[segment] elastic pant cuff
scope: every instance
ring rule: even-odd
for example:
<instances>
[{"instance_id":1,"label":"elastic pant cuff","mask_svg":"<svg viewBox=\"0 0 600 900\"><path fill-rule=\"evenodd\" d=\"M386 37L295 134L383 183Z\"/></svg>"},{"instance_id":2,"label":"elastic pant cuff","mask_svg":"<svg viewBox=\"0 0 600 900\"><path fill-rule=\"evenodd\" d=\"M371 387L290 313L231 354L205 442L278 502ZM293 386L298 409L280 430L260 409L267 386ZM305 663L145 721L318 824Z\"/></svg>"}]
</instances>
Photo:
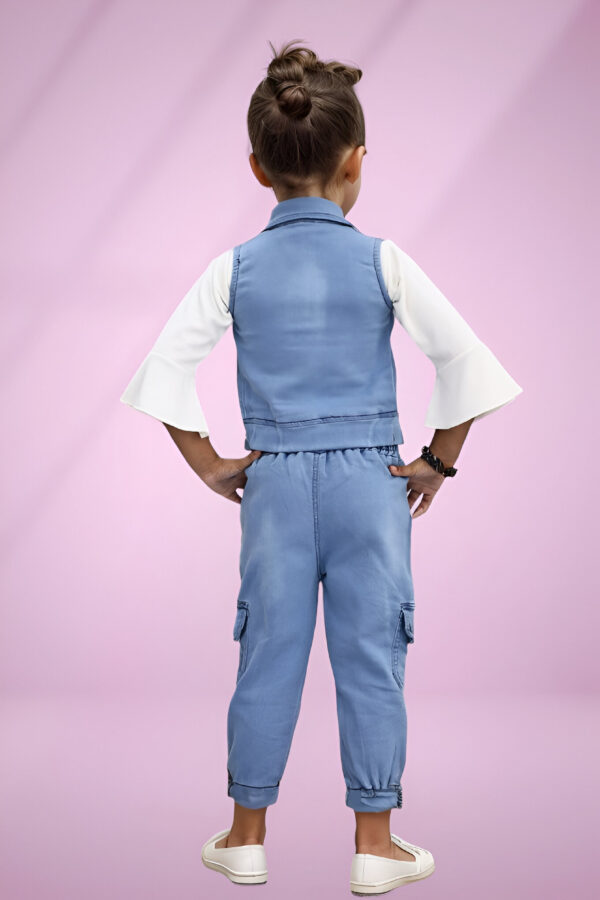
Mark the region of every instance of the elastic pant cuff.
<instances>
[{"instance_id":1,"label":"elastic pant cuff","mask_svg":"<svg viewBox=\"0 0 600 900\"><path fill-rule=\"evenodd\" d=\"M251 809L260 809L275 803L278 799L279 785L264 787L258 787L245 785L234 782L229 782L227 791L228 796L232 797L238 804Z\"/></svg>"},{"instance_id":2,"label":"elastic pant cuff","mask_svg":"<svg viewBox=\"0 0 600 900\"><path fill-rule=\"evenodd\" d=\"M353 788L347 788L346 793L346 805L358 812L378 812L393 808L398 808L402 807L402 789L400 785L396 785L383 789Z\"/></svg>"}]
</instances>

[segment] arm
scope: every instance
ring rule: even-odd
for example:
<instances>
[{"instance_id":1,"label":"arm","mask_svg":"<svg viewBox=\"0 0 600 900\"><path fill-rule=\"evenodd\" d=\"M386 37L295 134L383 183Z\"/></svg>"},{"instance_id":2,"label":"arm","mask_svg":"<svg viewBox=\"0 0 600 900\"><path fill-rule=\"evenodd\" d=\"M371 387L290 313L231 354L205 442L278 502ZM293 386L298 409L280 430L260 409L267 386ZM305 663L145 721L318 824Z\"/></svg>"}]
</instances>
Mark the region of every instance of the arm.
<instances>
[{"instance_id":1,"label":"arm","mask_svg":"<svg viewBox=\"0 0 600 900\"><path fill-rule=\"evenodd\" d=\"M165 423L166 427L179 450L186 461L192 469L211 489L236 503L241 504L241 496L237 493L237 489L245 487L247 477L244 470L257 458L262 455L262 451L252 450L246 456L239 458L221 458L217 453L212 445L208 436L202 437L200 434L182 430Z\"/></svg>"},{"instance_id":2,"label":"arm","mask_svg":"<svg viewBox=\"0 0 600 900\"><path fill-rule=\"evenodd\" d=\"M233 258L231 249L212 260L172 313L149 352L130 381L120 399L124 403L163 422L176 445L192 469L212 489L238 503L242 500L235 490L245 484L245 469L260 452L254 451L241 459L221 459L210 442L208 426L196 392L195 379L198 366L233 322L228 304Z\"/></svg>"},{"instance_id":3,"label":"arm","mask_svg":"<svg viewBox=\"0 0 600 900\"><path fill-rule=\"evenodd\" d=\"M447 467L454 466L468 434L471 426L475 420L472 418L449 429L436 429L433 437L429 445L431 452L436 456L442 460ZM444 481L444 476L440 476Z\"/></svg>"},{"instance_id":4,"label":"arm","mask_svg":"<svg viewBox=\"0 0 600 900\"><path fill-rule=\"evenodd\" d=\"M432 452L448 466L455 464L472 424L513 401L523 390L504 368L492 352L479 338L446 297L410 256L390 240L383 240L381 247L382 272L395 317L413 340L435 365L436 378L424 425L436 429L430 445ZM414 516L427 510L435 494L445 479L420 458L405 467L394 467L396 474L409 475L409 499L415 500L423 492L423 499Z\"/></svg>"},{"instance_id":5,"label":"arm","mask_svg":"<svg viewBox=\"0 0 600 900\"><path fill-rule=\"evenodd\" d=\"M206 482L216 462L221 458L213 446L208 435L203 436L197 432L193 432L180 429L168 423L164 423L166 428L178 449L188 464L199 477Z\"/></svg>"}]
</instances>

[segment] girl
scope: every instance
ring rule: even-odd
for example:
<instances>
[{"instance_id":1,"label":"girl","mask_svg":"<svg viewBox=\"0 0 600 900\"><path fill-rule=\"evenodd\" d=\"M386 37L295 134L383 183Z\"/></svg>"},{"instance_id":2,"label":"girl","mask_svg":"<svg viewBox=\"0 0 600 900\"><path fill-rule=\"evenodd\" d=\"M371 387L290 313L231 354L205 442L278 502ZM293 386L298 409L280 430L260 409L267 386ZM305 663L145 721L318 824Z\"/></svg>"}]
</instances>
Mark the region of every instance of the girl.
<instances>
[{"instance_id":1,"label":"girl","mask_svg":"<svg viewBox=\"0 0 600 900\"><path fill-rule=\"evenodd\" d=\"M239 642L239 666L227 719L227 793L234 801L232 826L213 835L202 847L203 863L238 883L266 883L266 807L276 802L298 715L316 619L318 590L321 583L327 644L335 681L345 801L356 815L355 847L350 874L352 892L378 894L433 873L432 853L390 833L390 809L402 807L401 779L406 757L406 713L403 690L407 648L414 640L415 605L410 558L412 520L428 511L445 478L456 476L455 463L472 423L511 401L523 391L419 266L394 241L364 234L345 217L358 197L365 146L364 114L354 89L363 72L335 61L321 62L313 51L292 41L276 52L251 99L247 120L251 145L250 166L260 184L273 190L277 202L260 233L214 257L172 314L120 399L163 422L189 465L212 490L241 505L240 589L233 615L233 638ZM237 383L247 456L222 460L213 447L195 388L196 368L231 324L237 351ZM397 412L395 364L389 337L396 319L435 365L436 381L424 424L436 433L418 457L406 465L397 448L404 443Z\"/></svg>"}]
</instances>

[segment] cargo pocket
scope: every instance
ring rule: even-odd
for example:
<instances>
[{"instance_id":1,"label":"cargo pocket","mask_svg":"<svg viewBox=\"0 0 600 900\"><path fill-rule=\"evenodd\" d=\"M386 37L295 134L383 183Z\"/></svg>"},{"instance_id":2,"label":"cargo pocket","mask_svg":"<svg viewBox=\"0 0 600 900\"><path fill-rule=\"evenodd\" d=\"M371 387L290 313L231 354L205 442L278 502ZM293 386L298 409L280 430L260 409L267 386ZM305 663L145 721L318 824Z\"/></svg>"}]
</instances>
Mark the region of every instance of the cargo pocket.
<instances>
[{"instance_id":1,"label":"cargo pocket","mask_svg":"<svg viewBox=\"0 0 600 900\"><path fill-rule=\"evenodd\" d=\"M237 676L238 681L246 666L247 650L247 630L248 608L247 601L242 600L238 600L237 605L237 612L233 630L233 636L234 640L239 641L239 662Z\"/></svg>"},{"instance_id":2,"label":"cargo pocket","mask_svg":"<svg viewBox=\"0 0 600 900\"><path fill-rule=\"evenodd\" d=\"M405 681L405 667L408 644L414 642L414 605L405 605L400 608L392 649L392 671L395 679L399 687L403 688Z\"/></svg>"}]
</instances>

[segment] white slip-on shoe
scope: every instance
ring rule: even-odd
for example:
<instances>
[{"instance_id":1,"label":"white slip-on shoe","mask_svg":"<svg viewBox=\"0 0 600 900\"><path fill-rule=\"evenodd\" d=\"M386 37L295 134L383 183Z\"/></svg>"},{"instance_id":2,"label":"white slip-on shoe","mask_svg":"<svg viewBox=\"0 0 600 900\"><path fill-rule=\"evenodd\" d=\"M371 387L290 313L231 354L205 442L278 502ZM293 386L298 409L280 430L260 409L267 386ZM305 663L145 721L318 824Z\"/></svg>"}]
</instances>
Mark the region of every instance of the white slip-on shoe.
<instances>
[{"instance_id":1,"label":"white slip-on shoe","mask_svg":"<svg viewBox=\"0 0 600 900\"><path fill-rule=\"evenodd\" d=\"M217 842L232 830L229 828L218 832L202 845L201 857L204 865L225 875L233 882L243 884L256 884L267 883L267 867L265 847L261 844L252 844L230 847L214 847Z\"/></svg>"},{"instance_id":2,"label":"white slip-on shoe","mask_svg":"<svg viewBox=\"0 0 600 900\"><path fill-rule=\"evenodd\" d=\"M435 868L433 855L428 851L406 841L391 833L391 838L394 843L415 857L412 861L392 859L367 853L355 853L351 865L350 886L352 894L367 895L384 893L404 884L424 878L432 874Z\"/></svg>"}]
</instances>

